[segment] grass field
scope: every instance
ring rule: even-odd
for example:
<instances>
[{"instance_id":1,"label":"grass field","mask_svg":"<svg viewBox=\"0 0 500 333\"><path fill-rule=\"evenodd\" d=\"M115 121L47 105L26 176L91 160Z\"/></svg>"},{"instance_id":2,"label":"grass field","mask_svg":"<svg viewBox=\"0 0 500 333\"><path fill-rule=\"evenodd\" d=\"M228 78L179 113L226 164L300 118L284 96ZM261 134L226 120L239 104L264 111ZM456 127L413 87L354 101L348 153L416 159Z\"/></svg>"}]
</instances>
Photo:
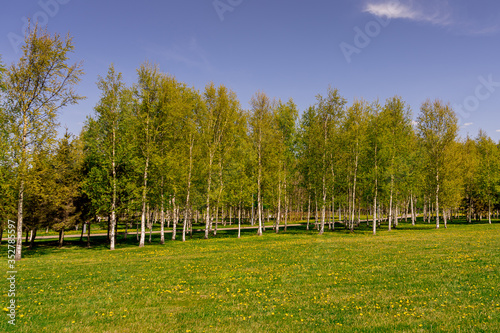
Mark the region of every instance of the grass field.
<instances>
[{"instance_id":1,"label":"grass field","mask_svg":"<svg viewBox=\"0 0 500 333\"><path fill-rule=\"evenodd\" d=\"M131 224L128 229L126 229L124 224L120 223L116 229L116 233L124 233L126 230L130 234L135 234L140 226L140 221ZM93 224L91 227L91 234L106 234L107 230L106 223L99 224ZM60 232L52 230L44 231L46 230L38 230L37 237L44 236L58 236ZM233 218L231 225L228 220L225 225L221 222L219 222L218 227L219 229L226 228L234 228L238 226L237 222ZM81 236L81 225L79 230L71 229L64 232L65 236L72 235L76 235ZM152 227L153 232L159 232L161 229L160 223L156 222ZM248 219L245 219L241 224L241 228L252 226ZM202 229L205 227L204 223L200 222L192 227L196 229ZM168 228L166 222L164 228L165 232L171 232L173 228L171 223ZM270 222L264 221L263 225L267 227L272 227L274 223L272 219ZM182 224L177 225L177 232L178 234L182 232ZM299 222L289 220L288 225L292 224L296 224ZM3 234L3 239L7 240L7 235ZM146 227L146 234L149 234L149 228ZM84 238L87 234L87 230L85 231ZM280 228L284 227L283 222ZM215 228L215 224L211 227Z\"/></svg>"},{"instance_id":2,"label":"grass field","mask_svg":"<svg viewBox=\"0 0 500 333\"><path fill-rule=\"evenodd\" d=\"M17 264L17 324L15 328L8 324L5 310L0 325L0 332L307 332L500 332L500 223L490 224L450 224L447 229L436 230L432 225L420 224L414 227L403 223L390 233L382 229L377 236L371 236L369 228L362 226L353 235L342 229L319 236L316 231L306 231L304 227L292 228L285 234L276 235L269 231L261 237L254 236L255 230L243 231L241 240L232 231L220 232L216 238L202 241L200 233L186 243L169 241L163 246L158 244L158 234L154 237L153 244L139 250L133 237L120 241L116 251L107 251L105 245L94 242L92 250L81 247L76 240L68 241L63 249L52 248L53 241L38 242L34 250L25 252L25 258ZM7 271L6 246L2 245L2 270ZM8 304L7 292L3 292L3 305Z\"/></svg>"}]
</instances>

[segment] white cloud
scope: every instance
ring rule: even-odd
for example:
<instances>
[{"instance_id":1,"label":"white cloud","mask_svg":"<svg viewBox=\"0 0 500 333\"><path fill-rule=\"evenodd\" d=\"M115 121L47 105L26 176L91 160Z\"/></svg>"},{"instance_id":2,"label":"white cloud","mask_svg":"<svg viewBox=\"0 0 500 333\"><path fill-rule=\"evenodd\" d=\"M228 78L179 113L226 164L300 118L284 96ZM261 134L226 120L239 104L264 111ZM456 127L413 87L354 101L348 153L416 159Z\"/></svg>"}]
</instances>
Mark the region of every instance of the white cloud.
<instances>
[{"instance_id":1,"label":"white cloud","mask_svg":"<svg viewBox=\"0 0 500 333\"><path fill-rule=\"evenodd\" d=\"M390 1L383 3L368 3L365 8L364 11L380 17L384 17L392 19L397 18L411 19L415 19L419 14L408 6L406 6L396 1Z\"/></svg>"},{"instance_id":2,"label":"white cloud","mask_svg":"<svg viewBox=\"0 0 500 333\"><path fill-rule=\"evenodd\" d=\"M376 16L392 19L407 19L415 21L422 21L440 25L447 25L451 23L450 18L450 10L446 2L440 1L436 1L430 2L426 1L402 0L374 0L377 2L370 0L365 6L364 11L372 14Z\"/></svg>"},{"instance_id":3,"label":"white cloud","mask_svg":"<svg viewBox=\"0 0 500 333\"><path fill-rule=\"evenodd\" d=\"M496 132L500 132L500 129L499 129L497 130L496 131Z\"/></svg>"},{"instance_id":4,"label":"white cloud","mask_svg":"<svg viewBox=\"0 0 500 333\"><path fill-rule=\"evenodd\" d=\"M467 123L466 124L465 122L464 127L467 127L473 125L473 123L471 122Z\"/></svg>"},{"instance_id":5,"label":"white cloud","mask_svg":"<svg viewBox=\"0 0 500 333\"><path fill-rule=\"evenodd\" d=\"M500 25L498 22L498 17L484 6L484 10L472 12L462 2L451 2L447 0L364 0L365 4L363 11L379 17L391 19L402 19L420 22L425 22L440 26L445 26L450 29L461 34L474 35L490 35L500 32Z\"/></svg>"}]
</instances>

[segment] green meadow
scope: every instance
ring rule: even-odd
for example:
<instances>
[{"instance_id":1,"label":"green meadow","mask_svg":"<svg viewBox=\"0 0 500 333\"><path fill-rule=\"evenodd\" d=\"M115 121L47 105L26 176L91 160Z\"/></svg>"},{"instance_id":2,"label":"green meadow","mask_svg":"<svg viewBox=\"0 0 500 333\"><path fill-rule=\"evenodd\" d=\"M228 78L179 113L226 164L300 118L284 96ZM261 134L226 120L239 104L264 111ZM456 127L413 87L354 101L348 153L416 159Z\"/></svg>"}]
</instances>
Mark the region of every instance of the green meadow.
<instances>
[{"instance_id":1,"label":"green meadow","mask_svg":"<svg viewBox=\"0 0 500 333\"><path fill-rule=\"evenodd\" d=\"M62 249L55 248L53 240L38 241L33 250L24 252L24 259L17 263L16 299L17 313L16 326L9 325L6 308L0 324L0 332L353 332L500 332L500 224L497 220L493 225L456 223L438 230L432 225L422 223L412 226L404 223L389 233L384 225L376 236L371 235L370 228L362 225L353 234L336 225L336 231L319 236L315 230L306 231L304 226L290 227L286 233L275 234L269 230L261 237L255 236L255 230L242 230L242 239L237 239L235 231L220 231L215 239L203 240L201 232L186 242L168 240L165 245L159 245L159 235L154 235L152 244L139 249L134 236L119 240L116 251L108 251L104 238L93 238L92 249L87 249L75 239L68 240ZM6 244L1 246L3 261L0 266L7 273ZM3 305L9 302L7 292L3 292Z\"/></svg>"}]
</instances>

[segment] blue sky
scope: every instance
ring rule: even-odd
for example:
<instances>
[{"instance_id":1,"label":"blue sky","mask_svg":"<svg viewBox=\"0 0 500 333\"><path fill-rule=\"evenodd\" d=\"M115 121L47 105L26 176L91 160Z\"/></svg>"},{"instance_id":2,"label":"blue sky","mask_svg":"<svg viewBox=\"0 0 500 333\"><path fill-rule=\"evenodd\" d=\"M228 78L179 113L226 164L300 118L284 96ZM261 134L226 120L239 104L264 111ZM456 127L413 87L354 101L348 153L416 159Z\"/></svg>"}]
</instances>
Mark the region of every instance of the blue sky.
<instances>
[{"instance_id":1,"label":"blue sky","mask_svg":"<svg viewBox=\"0 0 500 333\"><path fill-rule=\"evenodd\" d=\"M132 84L136 79L136 69L146 60L157 63L163 71L200 90L210 81L227 86L236 92L245 109L255 91L264 91L270 96L286 100L292 97L302 111L314 103L316 94L324 94L328 86L336 87L351 102L356 98L384 101L391 96L400 95L410 106L416 119L421 104L428 98L450 102L459 115L462 137L469 133L474 138L481 127L496 141L500 139L500 3L492 0L465 1L461 0L366 0L344 1L194 0L144 1L49 0L33 1L8 1L0 14L0 53L4 63L10 64L20 56L15 40L23 34L24 19L28 17L47 24L50 32L69 33L74 37L73 61L83 61L86 74L78 88L79 93L86 96L86 100L63 111L60 120L72 133L79 133L86 116L92 113L100 94L95 84L99 75L104 76L111 62L122 72L127 83Z\"/></svg>"}]
</instances>

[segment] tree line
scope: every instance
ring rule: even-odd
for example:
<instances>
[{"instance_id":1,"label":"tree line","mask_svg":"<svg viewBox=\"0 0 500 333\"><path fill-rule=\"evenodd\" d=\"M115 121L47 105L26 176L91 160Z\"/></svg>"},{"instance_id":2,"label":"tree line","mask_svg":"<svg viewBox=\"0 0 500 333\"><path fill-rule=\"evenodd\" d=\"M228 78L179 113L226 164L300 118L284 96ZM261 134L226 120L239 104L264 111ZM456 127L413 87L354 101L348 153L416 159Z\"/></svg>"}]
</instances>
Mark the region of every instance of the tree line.
<instances>
[{"instance_id":1,"label":"tree line","mask_svg":"<svg viewBox=\"0 0 500 333\"><path fill-rule=\"evenodd\" d=\"M383 102L359 100L348 102L337 89L329 87L325 94L316 96L316 102L301 113L292 99L285 101L273 99L259 91L251 98L249 110L242 107L236 94L224 85L207 84L202 92L188 86L149 62L137 68L137 81L128 87L113 66L96 82L102 96L78 136L67 133L58 139L58 110L83 99L74 89L83 74L82 63L70 64L68 59L74 45L70 36L63 37L35 27L28 32L20 60L9 67L0 66L1 99L0 104L0 204L1 234L9 219L17 221L17 248L16 259L20 259L24 232L32 247L37 230L49 228L59 232L61 246L65 230L86 225L90 235L90 224L103 220L107 221L110 249L115 249L117 224L122 223L127 229L137 226L139 246L144 247L148 228L150 242L153 223L159 223L161 230L161 243L165 243L165 230L170 227L172 240L179 236L184 242L195 225L202 225L205 238L217 233L218 225L230 221L241 225L242 219L258 227L257 234L261 236L271 218L273 232L285 231L290 220L312 222L320 234L339 225L354 231L364 218L370 220L375 234L382 220L391 230L403 217L415 224L417 214L423 214L424 220L434 222L437 228L460 215L465 216L469 222L498 215L500 200L500 143L495 143L483 130L474 138L459 138L458 120L450 105L438 100L427 100L421 106L415 122L410 108L401 97L395 96Z\"/></svg>"}]
</instances>

